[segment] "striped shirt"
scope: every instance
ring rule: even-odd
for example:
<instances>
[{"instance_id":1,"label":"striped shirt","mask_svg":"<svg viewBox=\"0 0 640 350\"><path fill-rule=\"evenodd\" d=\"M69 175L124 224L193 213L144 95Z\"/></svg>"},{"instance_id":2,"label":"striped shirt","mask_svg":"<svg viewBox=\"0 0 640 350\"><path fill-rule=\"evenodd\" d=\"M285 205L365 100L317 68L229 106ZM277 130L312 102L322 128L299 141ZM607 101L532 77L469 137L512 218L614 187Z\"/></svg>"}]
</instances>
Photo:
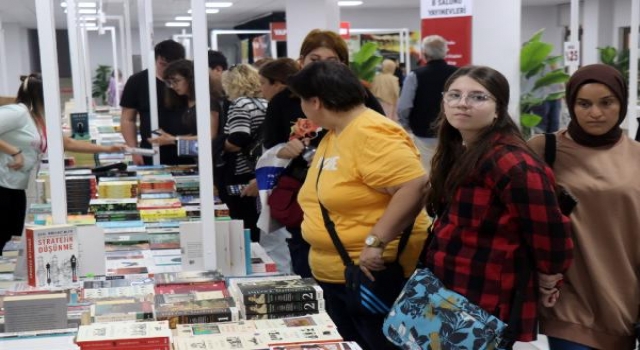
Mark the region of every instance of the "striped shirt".
<instances>
[{"instance_id":1,"label":"striped shirt","mask_svg":"<svg viewBox=\"0 0 640 350\"><path fill-rule=\"evenodd\" d=\"M227 120L224 130L225 135L229 135L235 133L244 133L249 134L254 141L260 137L260 128L264 120L268 102L262 98L239 97L232 101L228 111ZM252 164L248 161L242 152L237 153L235 175L253 173L255 170Z\"/></svg>"}]
</instances>

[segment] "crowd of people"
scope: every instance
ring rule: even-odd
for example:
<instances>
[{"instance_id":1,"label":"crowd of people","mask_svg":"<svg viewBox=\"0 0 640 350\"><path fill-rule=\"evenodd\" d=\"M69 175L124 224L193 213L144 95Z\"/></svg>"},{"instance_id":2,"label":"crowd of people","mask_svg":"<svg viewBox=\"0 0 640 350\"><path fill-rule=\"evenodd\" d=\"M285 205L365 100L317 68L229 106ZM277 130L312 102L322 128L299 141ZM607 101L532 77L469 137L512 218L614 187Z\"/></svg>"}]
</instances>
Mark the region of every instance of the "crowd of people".
<instances>
[{"instance_id":1,"label":"crowd of people","mask_svg":"<svg viewBox=\"0 0 640 350\"><path fill-rule=\"evenodd\" d=\"M330 231L336 232L347 254L369 279L395 259L403 232L408 231L408 243L399 261L406 279L418 266L429 269L447 287L503 321L518 320L513 341L533 341L539 332L548 335L551 349L634 349L636 342L636 325L640 320L639 268L640 252L635 246L640 219L640 183L635 179L640 170L640 144L626 136L620 127L627 113L628 87L621 73L605 64L586 65L573 74L566 85L566 105L571 120L566 128L525 140L507 109L511 100L509 82L498 70L484 66L455 67L446 63L447 40L437 35L425 37L421 48L426 64L398 80L396 62L386 59L370 90L349 68L348 44L332 31L313 30L304 38L298 59L281 58L262 62L258 68L249 64L229 66L221 52L209 51L210 119L217 192L229 208L231 218L242 220L254 241L259 241L256 161L264 150L278 147L277 157L291 160L282 175L297 182L290 200L300 214L282 220L290 236L287 240L293 272L317 280L325 292L326 308L344 339L356 341L365 349L395 348L381 333L385 315L365 316L354 311L347 298L344 260ZM181 139L197 139L193 62L184 59L184 47L169 39L155 46L159 130L151 130L147 69L128 78L120 100L122 133L128 147L159 145L162 164L194 164L196 159L177 156L176 143ZM22 79L15 104L0 107L0 194L0 217L6 228L0 237L0 246L23 230L25 211L25 195L30 173L46 150L41 77L34 74ZM65 138L65 148L89 152L121 152L124 146L86 146ZM522 293L522 306L514 308L514 295ZM134 155L134 164L149 164L150 160ZM517 290L523 278L525 290Z\"/></svg>"}]
</instances>

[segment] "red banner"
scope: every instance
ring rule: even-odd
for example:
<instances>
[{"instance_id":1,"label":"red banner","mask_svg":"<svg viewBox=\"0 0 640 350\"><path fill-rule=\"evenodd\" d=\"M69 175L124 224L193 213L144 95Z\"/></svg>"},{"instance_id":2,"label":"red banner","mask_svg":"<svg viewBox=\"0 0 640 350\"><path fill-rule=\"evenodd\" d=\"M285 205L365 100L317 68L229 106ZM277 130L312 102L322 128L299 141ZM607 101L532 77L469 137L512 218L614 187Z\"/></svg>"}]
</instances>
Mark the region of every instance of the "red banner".
<instances>
[{"instance_id":1,"label":"red banner","mask_svg":"<svg viewBox=\"0 0 640 350\"><path fill-rule=\"evenodd\" d=\"M422 37L433 35L439 35L447 40L449 50L446 57L447 63L460 67L471 64L471 52L472 18L470 16L466 17L438 18L436 19L423 19L421 29Z\"/></svg>"},{"instance_id":2,"label":"red banner","mask_svg":"<svg viewBox=\"0 0 640 350\"><path fill-rule=\"evenodd\" d=\"M422 38L432 35L439 35L447 40L449 50L445 60L450 64L460 67L471 64L472 42L472 18L471 14L472 4L472 0L447 1L439 0L421 0L421 11L422 17L421 34Z\"/></svg>"}]
</instances>

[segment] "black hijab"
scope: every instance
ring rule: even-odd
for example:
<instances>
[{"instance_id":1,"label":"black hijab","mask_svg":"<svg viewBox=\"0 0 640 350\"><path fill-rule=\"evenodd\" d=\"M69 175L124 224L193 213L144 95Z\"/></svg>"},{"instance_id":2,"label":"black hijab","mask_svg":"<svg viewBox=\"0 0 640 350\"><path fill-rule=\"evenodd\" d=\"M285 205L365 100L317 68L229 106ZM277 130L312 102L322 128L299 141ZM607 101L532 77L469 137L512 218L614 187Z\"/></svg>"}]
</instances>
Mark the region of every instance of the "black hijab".
<instances>
[{"instance_id":1,"label":"black hijab","mask_svg":"<svg viewBox=\"0 0 640 350\"><path fill-rule=\"evenodd\" d=\"M596 147L616 144L622 135L622 130L620 126L626 115L628 102L628 88L620 72L610 66L602 64L594 64L585 66L577 70L571 77L566 85L566 100L571 120L568 126L568 132L572 139L579 144L589 147ZM616 97L620 104L620 112L617 124L605 134L597 136L587 133L577 122L574 110L578 92L583 85L588 83L599 83L608 87Z\"/></svg>"}]
</instances>

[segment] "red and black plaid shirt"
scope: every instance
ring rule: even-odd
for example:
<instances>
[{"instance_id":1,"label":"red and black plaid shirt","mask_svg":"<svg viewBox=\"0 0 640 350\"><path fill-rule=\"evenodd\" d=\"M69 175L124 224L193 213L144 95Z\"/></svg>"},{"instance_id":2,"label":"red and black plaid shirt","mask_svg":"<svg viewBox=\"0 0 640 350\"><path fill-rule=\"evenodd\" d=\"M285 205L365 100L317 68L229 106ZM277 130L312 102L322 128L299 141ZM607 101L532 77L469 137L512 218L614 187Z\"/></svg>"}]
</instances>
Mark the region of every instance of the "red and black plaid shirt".
<instances>
[{"instance_id":1,"label":"red and black plaid shirt","mask_svg":"<svg viewBox=\"0 0 640 350\"><path fill-rule=\"evenodd\" d=\"M517 278L525 278L518 275L516 264L521 267L523 259L529 259L532 270L520 318L520 324L517 341L534 341L537 334L536 328L538 296L537 289L537 271L548 274L564 273L571 263L573 246L569 219L561 214L554 191L555 181L552 171L522 147L504 144L498 140L494 148L480 160L475 173L456 192L453 199L435 223L433 229L434 238L427 253L425 265L450 289L466 297L472 302L506 322L510 321L510 311Z\"/></svg>"}]
</instances>

